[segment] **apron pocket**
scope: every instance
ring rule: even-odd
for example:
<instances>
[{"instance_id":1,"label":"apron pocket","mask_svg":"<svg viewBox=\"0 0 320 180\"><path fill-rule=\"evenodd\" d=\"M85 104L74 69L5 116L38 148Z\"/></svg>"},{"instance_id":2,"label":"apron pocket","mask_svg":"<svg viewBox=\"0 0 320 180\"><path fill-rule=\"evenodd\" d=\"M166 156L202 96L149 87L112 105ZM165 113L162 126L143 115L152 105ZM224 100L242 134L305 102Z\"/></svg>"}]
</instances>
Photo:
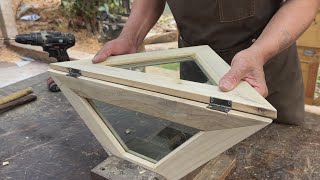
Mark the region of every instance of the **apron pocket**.
<instances>
[{"instance_id":1,"label":"apron pocket","mask_svg":"<svg viewBox=\"0 0 320 180\"><path fill-rule=\"evenodd\" d=\"M244 19L255 15L255 0L218 0L219 8L220 21L223 22L232 22Z\"/></svg>"}]
</instances>

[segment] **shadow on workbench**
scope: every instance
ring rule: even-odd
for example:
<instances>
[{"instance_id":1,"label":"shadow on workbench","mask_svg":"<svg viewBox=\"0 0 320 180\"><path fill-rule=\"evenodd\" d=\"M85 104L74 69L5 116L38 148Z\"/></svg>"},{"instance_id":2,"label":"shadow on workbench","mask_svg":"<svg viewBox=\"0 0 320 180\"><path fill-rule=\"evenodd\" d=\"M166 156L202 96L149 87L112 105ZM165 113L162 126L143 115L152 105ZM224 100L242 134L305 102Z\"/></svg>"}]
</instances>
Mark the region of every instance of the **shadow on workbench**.
<instances>
[{"instance_id":1,"label":"shadow on workbench","mask_svg":"<svg viewBox=\"0 0 320 180\"><path fill-rule=\"evenodd\" d=\"M4 95L24 88L29 86L33 87L38 100L0 115L0 162L9 161L10 164L6 166L0 166L0 179L13 179L18 180L23 179L34 180L32 179L48 180L52 179L85 180L90 179L90 170L107 158L107 154L71 106L62 93L51 93L47 91L46 81L48 77L46 73L0 89L0 95ZM272 124L230 149L227 153L237 158L237 164L226 179L320 179L320 132L308 130L302 128L276 124Z\"/></svg>"}]
</instances>

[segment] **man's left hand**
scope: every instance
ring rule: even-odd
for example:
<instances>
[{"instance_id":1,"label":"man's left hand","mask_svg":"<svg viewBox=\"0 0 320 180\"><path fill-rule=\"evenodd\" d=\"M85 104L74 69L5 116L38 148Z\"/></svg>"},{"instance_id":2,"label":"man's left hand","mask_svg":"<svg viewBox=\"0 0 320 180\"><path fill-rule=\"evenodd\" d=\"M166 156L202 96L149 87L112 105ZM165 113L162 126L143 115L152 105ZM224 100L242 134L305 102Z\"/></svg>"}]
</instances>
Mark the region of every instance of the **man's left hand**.
<instances>
[{"instance_id":1,"label":"man's left hand","mask_svg":"<svg viewBox=\"0 0 320 180\"><path fill-rule=\"evenodd\" d=\"M264 71L263 66L266 61L265 59L257 49L251 47L242 51L241 51L235 55L231 63L231 68L228 73L223 76L219 83L219 88L223 91L229 91L233 89L243 80L247 82L260 94L265 97L268 95L268 89L266 84Z\"/></svg>"}]
</instances>

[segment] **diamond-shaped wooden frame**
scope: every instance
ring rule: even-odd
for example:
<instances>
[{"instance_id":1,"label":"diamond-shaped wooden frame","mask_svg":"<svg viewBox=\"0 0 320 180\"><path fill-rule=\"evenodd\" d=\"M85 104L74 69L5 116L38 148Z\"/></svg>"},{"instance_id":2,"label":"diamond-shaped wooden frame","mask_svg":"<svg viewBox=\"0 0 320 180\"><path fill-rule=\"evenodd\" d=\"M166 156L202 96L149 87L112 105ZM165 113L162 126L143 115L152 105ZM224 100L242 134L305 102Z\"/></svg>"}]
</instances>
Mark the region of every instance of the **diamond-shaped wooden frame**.
<instances>
[{"instance_id":1,"label":"diamond-shaped wooden frame","mask_svg":"<svg viewBox=\"0 0 320 180\"><path fill-rule=\"evenodd\" d=\"M105 62L98 64L92 64L90 60L75 61L51 64L50 73L62 91L89 128L107 152L137 164L162 175L169 179L179 179L226 150L272 122L271 118L276 118L276 110L246 82L241 82L239 86L230 92L221 92L217 86L186 81L122 69L124 67L135 67L184 61L191 58L195 61L212 82L218 83L220 79L230 68L210 47L206 46L193 47L145 53L141 53L111 57ZM125 151L113 134L86 99L93 99L150 115L195 128L202 130L155 164ZM231 111L223 112L207 108L211 98L231 101ZM72 77L69 72L71 69L76 72L80 72L78 77Z\"/></svg>"}]
</instances>

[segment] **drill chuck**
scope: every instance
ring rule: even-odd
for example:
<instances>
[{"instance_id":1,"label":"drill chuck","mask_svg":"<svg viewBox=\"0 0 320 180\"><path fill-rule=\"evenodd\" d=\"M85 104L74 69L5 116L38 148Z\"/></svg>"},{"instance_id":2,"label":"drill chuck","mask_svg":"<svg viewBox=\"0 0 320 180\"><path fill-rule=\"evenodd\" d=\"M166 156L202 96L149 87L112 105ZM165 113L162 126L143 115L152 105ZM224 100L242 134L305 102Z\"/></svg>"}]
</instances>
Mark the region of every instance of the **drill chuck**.
<instances>
[{"instance_id":1,"label":"drill chuck","mask_svg":"<svg viewBox=\"0 0 320 180\"><path fill-rule=\"evenodd\" d=\"M40 33L33 33L29 34L20 34L16 36L15 40L17 43L24 44L29 44L31 45L40 46L44 44L44 41Z\"/></svg>"}]
</instances>

